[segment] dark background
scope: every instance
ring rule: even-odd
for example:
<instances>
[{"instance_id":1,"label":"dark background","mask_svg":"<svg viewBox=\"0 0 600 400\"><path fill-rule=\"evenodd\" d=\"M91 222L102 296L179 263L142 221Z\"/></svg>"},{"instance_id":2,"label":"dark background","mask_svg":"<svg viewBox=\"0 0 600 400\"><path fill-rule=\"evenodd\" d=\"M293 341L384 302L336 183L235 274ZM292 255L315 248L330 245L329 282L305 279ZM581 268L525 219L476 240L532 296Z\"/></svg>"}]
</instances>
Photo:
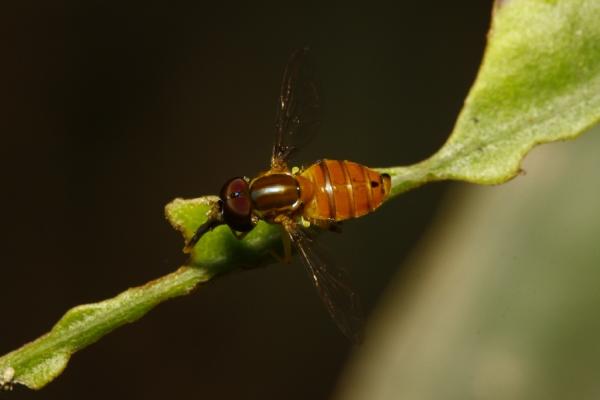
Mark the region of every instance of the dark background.
<instances>
[{"instance_id":1,"label":"dark background","mask_svg":"<svg viewBox=\"0 0 600 400\"><path fill-rule=\"evenodd\" d=\"M274 130L275 103L284 64L293 48L309 44L318 73L325 112L320 134L303 154L306 163L322 157L348 159L375 167L414 163L433 153L446 139L477 69L483 50L491 5L486 2L375 2L367 4L330 3L314 5L307 3L194 2L22 1L0 11L1 65L0 173L2 178L3 237L0 243L0 353L5 353L46 332L71 306L101 300L174 270L185 261L180 237L163 218L163 206L173 198L215 194L225 179L237 175L251 175L267 167ZM0 398L87 399L122 398L327 399L352 348L330 320L298 262L227 275L186 296L162 305L135 324L123 327L74 357L61 377L37 394L21 388ZM397 198L371 216L345 224L343 235L322 238L340 264L347 266L367 311L372 311L389 280L429 224L446 186L432 185Z\"/></svg>"}]
</instances>

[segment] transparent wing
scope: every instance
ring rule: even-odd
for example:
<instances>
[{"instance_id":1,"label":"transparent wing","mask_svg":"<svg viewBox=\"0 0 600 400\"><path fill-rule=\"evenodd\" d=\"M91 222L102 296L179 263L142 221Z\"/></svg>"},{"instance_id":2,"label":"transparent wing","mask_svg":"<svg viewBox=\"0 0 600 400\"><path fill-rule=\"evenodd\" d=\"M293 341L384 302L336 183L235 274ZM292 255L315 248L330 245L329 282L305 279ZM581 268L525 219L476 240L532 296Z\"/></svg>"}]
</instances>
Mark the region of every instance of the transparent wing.
<instances>
[{"instance_id":1,"label":"transparent wing","mask_svg":"<svg viewBox=\"0 0 600 400\"><path fill-rule=\"evenodd\" d=\"M315 134L319 124L320 102L313 71L307 59L309 50L305 48L294 50L285 69L277 108L276 129L276 137L272 152L271 167L276 168L285 167L288 159L297 149L305 145Z\"/></svg>"},{"instance_id":2,"label":"transparent wing","mask_svg":"<svg viewBox=\"0 0 600 400\"><path fill-rule=\"evenodd\" d=\"M287 231L304 264L311 279L331 316L341 331L354 343L360 343L362 339L362 330L364 323L362 311L358 297L351 287L346 271L325 260L323 251L306 232L296 227L290 227Z\"/></svg>"}]
</instances>

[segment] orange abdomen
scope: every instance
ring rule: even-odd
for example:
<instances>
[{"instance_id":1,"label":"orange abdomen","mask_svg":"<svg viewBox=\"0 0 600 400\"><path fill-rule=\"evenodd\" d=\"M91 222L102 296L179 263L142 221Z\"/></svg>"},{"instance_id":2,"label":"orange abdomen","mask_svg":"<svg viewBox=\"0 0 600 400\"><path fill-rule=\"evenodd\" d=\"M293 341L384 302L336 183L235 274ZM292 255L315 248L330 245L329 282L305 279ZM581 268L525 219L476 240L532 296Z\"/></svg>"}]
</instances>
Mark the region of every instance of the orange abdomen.
<instances>
[{"instance_id":1,"label":"orange abdomen","mask_svg":"<svg viewBox=\"0 0 600 400\"><path fill-rule=\"evenodd\" d=\"M341 221L362 216L378 208L390 193L391 180L389 175L380 173L361 165L350 161L328 160L322 160L312 165L302 172L299 176L310 182L299 179L301 190L307 196L301 196L304 204L303 216L309 219Z\"/></svg>"}]
</instances>

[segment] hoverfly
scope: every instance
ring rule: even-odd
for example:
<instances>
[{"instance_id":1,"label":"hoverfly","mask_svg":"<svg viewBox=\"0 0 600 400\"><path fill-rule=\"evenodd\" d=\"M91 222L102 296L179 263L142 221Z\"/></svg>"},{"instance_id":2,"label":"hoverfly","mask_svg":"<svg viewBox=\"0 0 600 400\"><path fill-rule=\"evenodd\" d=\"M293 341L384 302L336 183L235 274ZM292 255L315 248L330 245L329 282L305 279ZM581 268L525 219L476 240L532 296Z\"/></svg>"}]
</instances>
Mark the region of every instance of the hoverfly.
<instances>
[{"instance_id":1,"label":"hoverfly","mask_svg":"<svg viewBox=\"0 0 600 400\"><path fill-rule=\"evenodd\" d=\"M329 313L343 333L354 342L359 342L362 319L357 297L348 283L345 271L324 260L322 251L303 227L312 225L325 229L336 230L341 221L362 216L371 212L380 206L390 193L391 179L388 174L381 174L355 162L323 159L301 170L291 169L287 166L290 158L307 139L311 137L319 122L318 117L320 105L317 89L310 69L306 60L308 49L302 48L293 52L285 69L279 98L275 140L272 150L270 169L252 179L245 177L234 177L225 183L220 192L219 200L208 214L208 220L200 226L186 245L185 251L189 252L204 234L219 225L227 224L239 238L251 230L260 220L280 225L285 233L283 237L285 257L288 262L291 257L291 244L295 247Z\"/></svg>"}]
</instances>

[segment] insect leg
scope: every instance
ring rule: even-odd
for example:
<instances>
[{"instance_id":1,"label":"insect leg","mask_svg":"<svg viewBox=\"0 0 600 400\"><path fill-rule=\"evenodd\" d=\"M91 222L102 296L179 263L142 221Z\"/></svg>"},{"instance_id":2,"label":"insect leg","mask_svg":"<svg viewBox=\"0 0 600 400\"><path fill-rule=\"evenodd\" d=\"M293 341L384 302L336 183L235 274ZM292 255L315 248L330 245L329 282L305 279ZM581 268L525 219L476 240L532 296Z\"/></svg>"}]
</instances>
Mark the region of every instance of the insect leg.
<instances>
[{"instance_id":1,"label":"insect leg","mask_svg":"<svg viewBox=\"0 0 600 400\"><path fill-rule=\"evenodd\" d=\"M272 250L270 252L276 260L282 263L287 264L291 264L292 252L292 245L290 237L288 233L291 227L297 224L288 216L284 215L280 215L275 218L274 223L280 224L281 228L282 236L281 234L283 249L283 257L278 254Z\"/></svg>"},{"instance_id":2,"label":"insect leg","mask_svg":"<svg viewBox=\"0 0 600 400\"><path fill-rule=\"evenodd\" d=\"M292 252L291 245L291 241L289 236L284 228L282 236L284 255L283 262L287 264L291 263Z\"/></svg>"},{"instance_id":3,"label":"insect leg","mask_svg":"<svg viewBox=\"0 0 600 400\"><path fill-rule=\"evenodd\" d=\"M205 233L210 231L215 228L215 227L224 223L221 211L221 207L219 203L216 203L215 207L208 212L207 216L208 218L206 222L199 226L194 234L187 242L183 250L184 253L189 254L192 250L196 244Z\"/></svg>"},{"instance_id":4,"label":"insect leg","mask_svg":"<svg viewBox=\"0 0 600 400\"><path fill-rule=\"evenodd\" d=\"M221 223L213 219L209 219L197 229L195 233L187 242L183 250L184 253L189 254L192 250L201 237L207 232L211 231L215 227Z\"/></svg>"}]
</instances>

